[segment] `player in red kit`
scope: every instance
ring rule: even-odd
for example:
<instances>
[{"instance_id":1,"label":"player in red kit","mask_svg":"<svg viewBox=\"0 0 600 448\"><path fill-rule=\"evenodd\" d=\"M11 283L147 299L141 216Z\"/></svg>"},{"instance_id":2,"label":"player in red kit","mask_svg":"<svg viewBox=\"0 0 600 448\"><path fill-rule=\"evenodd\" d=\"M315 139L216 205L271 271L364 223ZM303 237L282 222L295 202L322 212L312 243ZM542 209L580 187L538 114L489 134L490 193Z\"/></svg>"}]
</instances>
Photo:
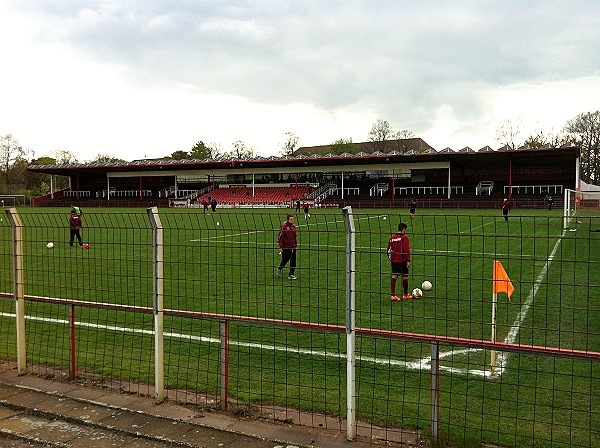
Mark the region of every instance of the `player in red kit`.
<instances>
[{"instance_id":1,"label":"player in red kit","mask_svg":"<svg viewBox=\"0 0 600 448\"><path fill-rule=\"evenodd\" d=\"M82 228L82 221L80 212L78 207L72 206L69 221L70 233L70 237L69 242L70 246L73 246L75 237L76 237L78 241L80 246L84 246L80 232Z\"/></svg>"},{"instance_id":2,"label":"player in red kit","mask_svg":"<svg viewBox=\"0 0 600 448\"><path fill-rule=\"evenodd\" d=\"M507 198L504 198L502 206L502 211L504 218L505 221L508 222L508 215L511 208L511 205Z\"/></svg>"},{"instance_id":3,"label":"player in red kit","mask_svg":"<svg viewBox=\"0 0 600 448\"><path fill-rule=\"evenodd\" d=\"M285 266L290 261L290 269L288 278L291 280L296 280L295 272L296 266L296 256L297 242L296 233L297 229L294 224L295 216L288 214L286 220L280 227L278 237L278 242L282 258L277 270L277 276L280 277Z\"/></svg>"},{"instance_id":4,"label":"player in red kit","mask_svg":"<svg viewBox=\"0 0 600 448\"><path fill-rule=\"evenodd\" d=\"M404 294L402 299L409 299L413 297L408 292L408 279L410 260L410 245L408 236L406 234L407 224L401 222L398 226L398 232L392 235L389 240L387 248L388 257L391 263L392 272L391 283L391 301L397 301L401 299L396 294L396 284L398 276L402 276L402 285Z\"/></svg>"}]
</instances>

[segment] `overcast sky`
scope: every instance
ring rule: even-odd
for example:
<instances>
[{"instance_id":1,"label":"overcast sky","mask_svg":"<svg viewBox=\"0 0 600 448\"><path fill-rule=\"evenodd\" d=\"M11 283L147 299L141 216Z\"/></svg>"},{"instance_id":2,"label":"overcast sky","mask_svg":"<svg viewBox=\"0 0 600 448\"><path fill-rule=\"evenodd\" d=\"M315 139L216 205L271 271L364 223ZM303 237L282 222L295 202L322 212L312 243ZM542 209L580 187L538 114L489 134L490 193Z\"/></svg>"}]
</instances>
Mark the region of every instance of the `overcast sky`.
<instances>
[{"instance_id":1,"label":"overcast sky","mask_svg":"<svg viewBox=\"0 0 600 448\"><path fill-rule=\"evenodd\" d=\"M0 0L0 135L11 134L37 157L63 150L72 151L82 163L101 153L129 160L165 156L177 150L189 150L199 140L230 150L233 142L240 139L262 156L278 155L286 131L299 136L299 146L327 145L340 138L366 142L372 125L377 119L386 119L394 130L409 130L437 149L490 146L498 149L497 128L508 120L519 126L524 138L537 129L553 135L579 113L600 110L600 0L405 1L395 0L336 1L318 0L209 1L191 0Z\"/></svg>"}]
</instances>

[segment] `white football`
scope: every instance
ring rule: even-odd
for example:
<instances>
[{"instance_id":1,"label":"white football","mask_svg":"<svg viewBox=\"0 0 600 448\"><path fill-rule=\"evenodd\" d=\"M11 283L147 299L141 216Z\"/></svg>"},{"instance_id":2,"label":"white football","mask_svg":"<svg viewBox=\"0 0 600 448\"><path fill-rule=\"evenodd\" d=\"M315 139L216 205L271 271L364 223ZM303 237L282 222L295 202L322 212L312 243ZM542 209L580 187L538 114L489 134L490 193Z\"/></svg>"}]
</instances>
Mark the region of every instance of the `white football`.
<instances>
[{"instance_id":1,"label":"white football","mask_svg":"<svg viewBox=\"0 0 600 448\"><path fill-rule=\"evenodd\" d=\"M422 288L424 291L428 291L432 289L432 283L429 281L424 281L422 284Z\"/></svg>"},{"instance_id":2,"label":"white football","mask_svg":"<svg viewBox=\"0 0 600 448\"><path fill-rule=\"evenodd\" d=\"M421 289L417 288L415 288L414 290L413 288L412 294L413 298L417 299L422 297L423 293Z\"/></svg>"},{"instance_id":3,"label":"white football","mask_svg":"<svg viewBox=\"0 0 600 448\"><path fill-rule=\"evenodd\" d=\"M53 242L48 242L47 244L47 248L49 248L50 249L54 247L54 246Z\"/></svg>"},{"instance_id":4,"label":"white football","mask_svg":"<svg viewBox=\"0 0 600 448\"><path fill-rule=\"evenodd\" d=\"M218 222L216 222L216 225L218 226L221 224Z\"/></svg>"},{"instance_id":5,"label":"white football","mask_svg":"<svg viewBox=\"0 0 600 448\"><path fill-rule=\"evenodd\" d=\"M387 217L385 216L384 215L382 219L384 220L387 220Z\"/></svg>"}]
</instances>

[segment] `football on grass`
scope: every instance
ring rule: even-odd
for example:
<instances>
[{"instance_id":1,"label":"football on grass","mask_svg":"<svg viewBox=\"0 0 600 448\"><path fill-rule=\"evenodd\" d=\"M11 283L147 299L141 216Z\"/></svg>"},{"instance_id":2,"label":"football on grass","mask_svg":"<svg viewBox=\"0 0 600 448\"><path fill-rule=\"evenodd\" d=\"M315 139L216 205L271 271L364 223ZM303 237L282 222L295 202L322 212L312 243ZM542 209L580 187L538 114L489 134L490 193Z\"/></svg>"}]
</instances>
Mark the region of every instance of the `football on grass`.
<instances>
[{"instance_id":1,"label":"football on grass","mask_svg":"<svg viewBox=\"0 0 600 448\"><path fill-rule=\"evenodd\" d=\"M421 289L417 288L415 288L414 290L413 288L412 294L413 298L417 299L422 297L423 293Z\"/></svg>"},{"instance_id":2,"label":"football on grass","mask_svg":"<svg viewBox=\"0 0 600 448\"><path fill-rule=\"evenodd\" d=\"M48 242L47 244L47 248L50 249L54 247L54 246L53 242Z\"/></svg>"},{"instance_id":3,"label":"football on grass","mask_svg":"<svg viewBox=\"0 0 600 448\"><path fill-rule=\"evenodd\" d=\"M432 283L429 281L424 281L422 284L422 290L427 291L431 290L432 288Z\"/></svg>"}]
</instances>

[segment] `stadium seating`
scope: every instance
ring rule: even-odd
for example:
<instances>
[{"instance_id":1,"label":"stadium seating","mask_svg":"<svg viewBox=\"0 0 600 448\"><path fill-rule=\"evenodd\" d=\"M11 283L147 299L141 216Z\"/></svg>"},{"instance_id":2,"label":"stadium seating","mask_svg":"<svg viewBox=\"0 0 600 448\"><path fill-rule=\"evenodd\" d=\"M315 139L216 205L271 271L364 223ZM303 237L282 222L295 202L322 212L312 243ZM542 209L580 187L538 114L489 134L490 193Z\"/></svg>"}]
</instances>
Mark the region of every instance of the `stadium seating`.
<instances>
[{"instance_id":1,"label":"stadium seating","mask_svg":"<svg viewBox=\"0 0 600 448\"><path fill-rule=\"evenodd\" d=\"M255 187L254 190L250 187L241 187L219 188L198 197L196 202L201 203L203 199L208 199L209 196L216 198L219 203L233 206L254 205L271 205L288 206L294 201L298 199L304 199L306 194L306 189L303 187L266 187Z\"/></svg>"}]
</instances>

